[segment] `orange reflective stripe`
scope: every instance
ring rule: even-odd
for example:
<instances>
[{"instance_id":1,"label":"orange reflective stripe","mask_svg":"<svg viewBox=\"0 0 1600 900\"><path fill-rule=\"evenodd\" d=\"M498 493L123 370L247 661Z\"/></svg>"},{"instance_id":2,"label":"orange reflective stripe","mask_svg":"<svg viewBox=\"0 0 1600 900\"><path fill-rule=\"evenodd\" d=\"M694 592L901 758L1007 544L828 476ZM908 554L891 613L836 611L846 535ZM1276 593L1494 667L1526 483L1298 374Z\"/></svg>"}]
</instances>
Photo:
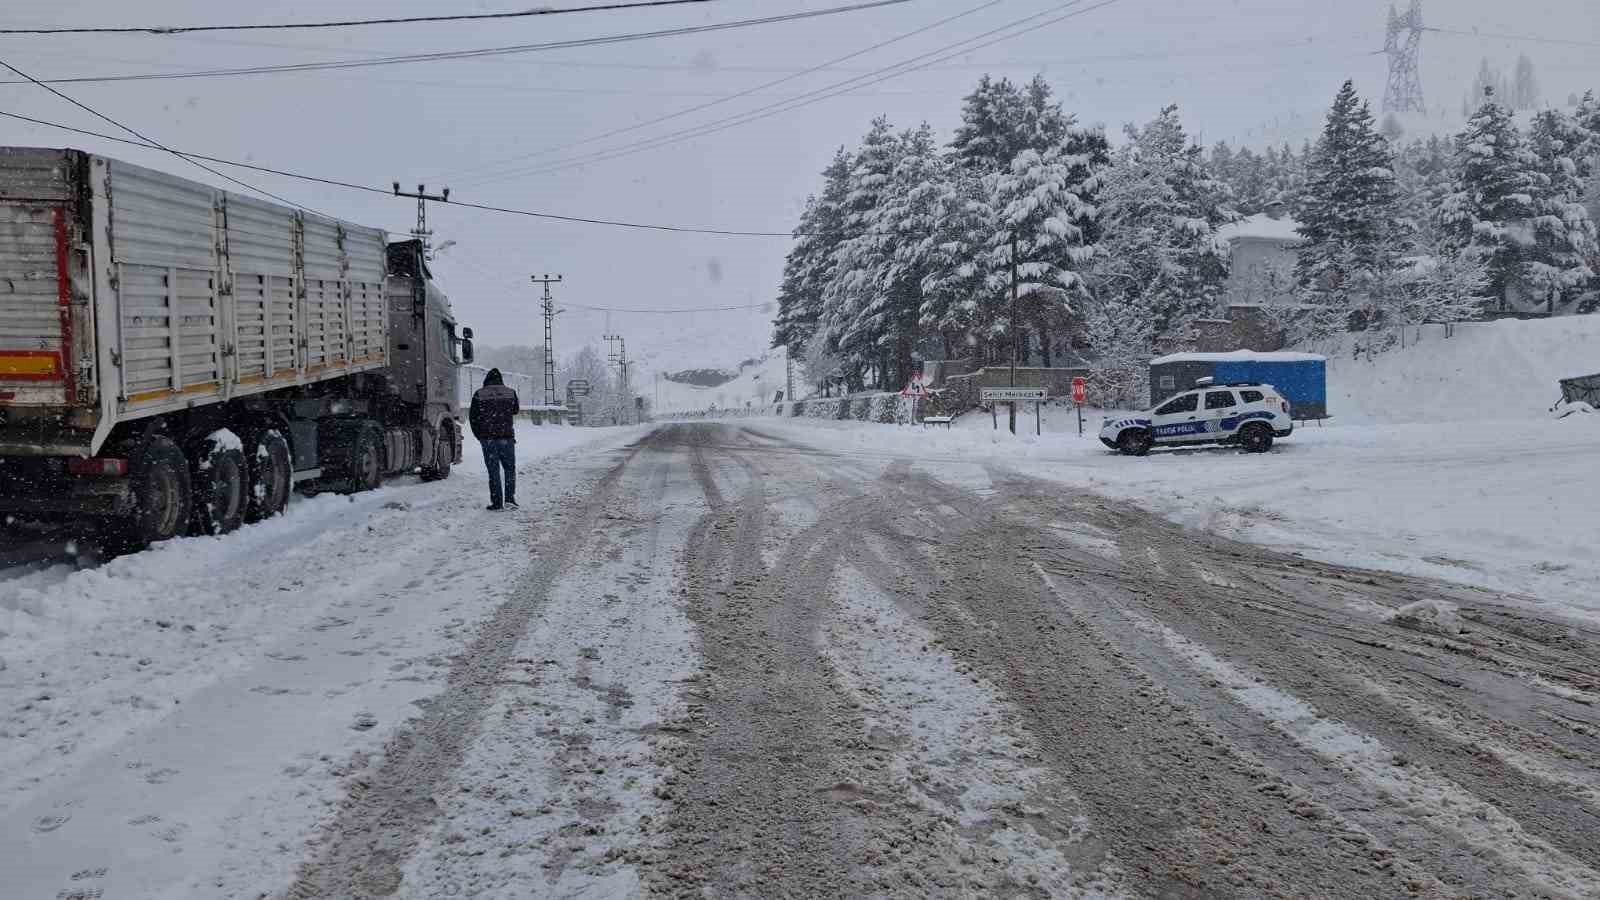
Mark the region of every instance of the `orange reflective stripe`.
<instances>
[{"instance_id":1,"label":"orange reflective stripe","mask_svg":"<svg viewBox=\"0 0 1600 900\"><path fill-rule=\"evenodd\" d=\"M0 379L21 380L60 380L61 374L59 354L55 351L0 351Z\"/></svg>"}]
</instances>

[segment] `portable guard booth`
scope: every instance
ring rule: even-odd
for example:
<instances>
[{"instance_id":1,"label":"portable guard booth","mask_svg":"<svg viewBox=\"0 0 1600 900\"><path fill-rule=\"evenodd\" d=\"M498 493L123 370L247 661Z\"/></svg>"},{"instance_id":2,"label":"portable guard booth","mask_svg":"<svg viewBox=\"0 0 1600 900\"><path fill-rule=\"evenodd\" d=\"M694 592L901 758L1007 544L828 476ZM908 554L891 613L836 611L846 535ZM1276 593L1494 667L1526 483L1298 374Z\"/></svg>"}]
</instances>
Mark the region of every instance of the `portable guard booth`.
<instances>
[{"instance_id":1,"label":"portable guard booth","mask_svg":"<svg viewBox=\"0 0 1600 900\"><path fill-rule=\"evenodd\" d=\"M1290 402L1293 418L1302 420L1327 418L1325 357L1316 354L1293 352L1259 352L1243 350L1225 353L1179 353L1152 359L1150 374L1150 393L1152 406L1158 405L1167 398L1195 387L1201 379L1210 378L1214 384L1242 383L1264 383L1272 386Z\"/></svg>"}]
</instances>

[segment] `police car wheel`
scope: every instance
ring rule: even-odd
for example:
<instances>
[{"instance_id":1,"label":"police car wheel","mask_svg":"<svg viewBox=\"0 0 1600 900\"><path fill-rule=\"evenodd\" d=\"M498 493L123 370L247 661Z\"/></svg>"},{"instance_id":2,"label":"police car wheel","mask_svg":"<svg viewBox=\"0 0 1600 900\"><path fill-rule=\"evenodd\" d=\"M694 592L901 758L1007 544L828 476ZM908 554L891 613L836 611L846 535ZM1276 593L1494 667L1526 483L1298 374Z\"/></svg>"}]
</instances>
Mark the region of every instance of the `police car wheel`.
<instances>
[{"instance_id":1,"label":"police car wheel","mask_svg":"<svg viewBox=\"0 0 1600 900\"><path fill-rule=\"evenodd\" d=\"M1273 443L1274 435L1269 427L1261 424L1251 424L1243 429L1240 433L1239 440L1243 448L1248 452L1259 453L1269 451Z\"/></svg>"},{"instance_id":2,"label":"police car wheel","mask_svg":"<svg viewBox=\"0 0 1600 900\"><path fill-rule=\"evenodd\" d=\"M1149 452L1151 445L1151 436L1146 430L1137 428L1129 428L1120 433L1118 437L1118 449L1123 455L1142 456Z\"/></svg>"}]
</instances>

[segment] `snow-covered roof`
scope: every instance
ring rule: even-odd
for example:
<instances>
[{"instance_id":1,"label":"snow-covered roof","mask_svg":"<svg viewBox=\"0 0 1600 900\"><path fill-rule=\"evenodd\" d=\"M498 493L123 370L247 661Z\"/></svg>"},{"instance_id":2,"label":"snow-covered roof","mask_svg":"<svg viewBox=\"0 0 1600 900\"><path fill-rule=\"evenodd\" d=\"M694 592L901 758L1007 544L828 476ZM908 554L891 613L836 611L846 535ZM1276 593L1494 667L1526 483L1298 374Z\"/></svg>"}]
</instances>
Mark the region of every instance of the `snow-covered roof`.
<instances>
[{"instance_id":1,"label":"snow-covered roof","mask_svg":"<svg viewBox=\"0 0 1600 900\"><path fill-rule=\"evenodd\" d=\"M1326 357L1318 354L1289 351L1263 352L1244 350L1227 352L1207 353L1196 352L1169 354L1152 360L1151 365L1184 362L1236 362L1245 361L1268 362L1288 362L1325 361Z\"/></svg>"},{"instance_id":2,"label":"snow-covered roof","mask_svg":"<svg viewBox=\"0 0 1600 900\"><path fill-rule=\"evenodd\" d=\"M1286 217L1274 218L1264 213L1258 213L1236 222L1221 226L1217 230L1218 241L1230 241L1241 238L1274 240L1279 241L1298 241L1302 239L1298 232L1299 222Z\"/></svg>"}]
</instances>

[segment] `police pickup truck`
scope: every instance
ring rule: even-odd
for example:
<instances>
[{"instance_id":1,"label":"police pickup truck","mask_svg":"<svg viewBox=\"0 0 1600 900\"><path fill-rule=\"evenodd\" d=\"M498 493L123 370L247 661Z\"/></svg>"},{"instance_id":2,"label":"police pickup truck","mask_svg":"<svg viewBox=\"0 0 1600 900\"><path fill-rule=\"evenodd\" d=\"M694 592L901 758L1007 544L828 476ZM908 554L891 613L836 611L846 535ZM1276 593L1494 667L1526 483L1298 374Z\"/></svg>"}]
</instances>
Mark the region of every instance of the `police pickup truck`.
<instances>
[{"instance_id":1,"label":"police pickup truck","mask_svg":"<svg viewBox=\"0 0 1600 900\"><path fill-rule=\"evenodd\" d=\"M1100 439L1107 447L1128 455L1145 455L1155 446L1177 446L1236 443L1249 452L1264 452L1270 449L1275 438L1288 437L1293 429L1289 403L1270 385L1251 383L1216 385L1203 383L1198 387L1170 398L1151 411L1119 417L1106 417L1099 434Z\"/></svg>"}]
</instances>

